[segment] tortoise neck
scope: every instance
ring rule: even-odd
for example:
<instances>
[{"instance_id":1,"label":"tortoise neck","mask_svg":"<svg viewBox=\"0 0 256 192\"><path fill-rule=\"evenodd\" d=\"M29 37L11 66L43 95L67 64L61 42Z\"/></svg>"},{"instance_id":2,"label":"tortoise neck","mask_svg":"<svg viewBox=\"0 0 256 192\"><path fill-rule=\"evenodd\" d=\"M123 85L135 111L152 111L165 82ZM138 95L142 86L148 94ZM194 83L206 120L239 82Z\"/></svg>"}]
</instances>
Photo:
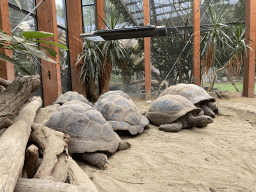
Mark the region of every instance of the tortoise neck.
<instances>
[{"instance_id":1,"label":"tortoise neck","mask_svg":"<svg viewBox=\"0 0 256 192\"><path fill-rule=\"evenodd\" d=\"M197 124L198 120L191 112L187 114L189 115L187 116L188 118L188 123L193 126Z\"/></svg>"}]
</instances>

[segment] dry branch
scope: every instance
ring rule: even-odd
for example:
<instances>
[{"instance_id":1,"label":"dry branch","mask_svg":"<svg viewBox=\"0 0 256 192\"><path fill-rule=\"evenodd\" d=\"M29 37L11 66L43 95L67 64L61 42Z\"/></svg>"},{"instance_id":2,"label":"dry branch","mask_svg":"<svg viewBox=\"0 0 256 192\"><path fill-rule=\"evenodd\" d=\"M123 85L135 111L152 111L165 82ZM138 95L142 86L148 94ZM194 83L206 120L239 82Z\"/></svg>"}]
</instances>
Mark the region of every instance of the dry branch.
<instances>
[{"instance_id":1,"label":"dry branch","mask_svg":"<svg viewBox=\"0 0 256 192\"><path fill-rule=\"evenodd\" d=\"M21 174L24 163L26 146L31 132L31 126L34 120L38 108L42 105L42 101L40 97L33 97L30 102L25 105L20 112L18 116L14 119L14 123L6 130L0 138L0 171L1 175L0 180L0 191L13 191L19 175Z\"/></svg>"},{"instance_id":2,"label":"dry branch","mask_svg":"<svg viewBox=\"0 0 256 192\"><path fill-rule=\"evenodd\" d=\"M68 147L67 143L69 139L69 136L65 134L51 129L42 125L33 123L32 128L32 132L30 138L43 152L43 160L35 175L35 178L41 178L53 175L55 175L55 179L58 178L62 178L62 176L57 176L55 172L54 171L55 166L59 163L59 157L63 155L66 156L63 158L68 158ZM67 168L66 171L67 173Z\"/></svg>"},{"instance_id":3,"label":"dry branch","mask_svg":"<svg viewBox=\"0 0 256 192\"><path fill-rule=\"evenodd\" d=\"M16 186L14 192L96 192L87 188L73 185L65 183L59 182L54 182L53 180L49 179L26 179L20 178L18 181Z\"/></svg>"},{"instance_id":4,"label":"dry branch","mask_svg":"<svg viewBox=\"0 0 256 192\"><path fill-rule=\"evenodd\" d=\"M50 105L46 107L42 108L39 109L35 118L34 123L38 123L39 124L44 125L44 123L50 119L50 116L61 106L58 104L52 104L54 105Z\"/></svg>"},{"instance_id":5,"label":"dry branch","mask_svg":"<svg viewBox=\"0 0 256 192\"><path fill-rule=\"evenodd\" d=\"M34 76L29 76L17 77L0 95L0 129L9 127L12 124L13 120L16 116L21 108L28 100L31 93L36 90L40 87L40 76L38 75L32 75Z\"/></svg>"},{"instance_id":6,"label":"dry branch","mask_svg":"<svg viewBox=\"0 0 256 192\"><path fill-rule=\"evenodd\" d=\"M11 83L12 82L1 78L0 79L0 85L4 86L5 88L9 86Z\"/></svg>"},{"instance_id":7,"label":"dry branch","mask_svg":"<svg viewBox=\"0 0 256 192\"><path fill-rule=\"evenodd\" d=\"M38 163L39 153L38 147L34 145L30 145L27 149L26 153L25 170L27 174L28 178L33 178L35 174L38 167L37 168Z\"/></svg>"}]
</instances>

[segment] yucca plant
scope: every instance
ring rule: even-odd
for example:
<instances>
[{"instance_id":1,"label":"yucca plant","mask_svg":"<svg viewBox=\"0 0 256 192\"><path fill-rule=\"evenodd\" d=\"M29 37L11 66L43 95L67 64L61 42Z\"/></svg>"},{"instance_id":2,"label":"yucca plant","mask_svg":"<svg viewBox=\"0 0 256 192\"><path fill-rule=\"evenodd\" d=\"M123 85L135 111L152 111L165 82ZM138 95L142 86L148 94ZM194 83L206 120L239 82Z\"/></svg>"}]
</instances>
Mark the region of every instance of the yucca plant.
<instances>
[{"instance_id":1,"label":"yucca plant","mask_svg":"<svg viewBox=\"0 0 256 192\"><path fill-rule=\"evenodd\" d=\"M218 71L225 70L227 70L227 77L228 79L235 88L238 93L239 91L233 81L233 75L237 75L240 73L244 58L244 53L247 54L247 49L252 49L249 44L246 44L244 34L245 36L245 31L246 29L240 24L241 25L236 25L233 29L232 43L230 44L229 53L229 58L225 65L214 72L213 78L208 89L208 91L210 91L213 85L214 80Z\"/></svg>"},{"instance_id":2,"label":"yucca plant","mask_svg":"<svg viewBox=\"0 0 256 192\"><path fill-rule=\"evenodd\" d=\"M113 66L118 66L116 67L122 68L125 64L124 60L126 60L127 56L127 49L123 47L123 45L117 40L111 40L109 41L105 41L100 43L100 47L102 51L102 64L100 74L99 85L100 83L100 94L105 92L108 91L109 87L109 83L112 69ZM120 15L116 15L116 11L112 8L109 21L105 20L100 17L101 20L105 25L107 29L115 29L122 28L127 24L125 23L118 25L118 24L120 17Z\"/></svg>"},{"instance_id":3,"label":"yucca plant","mask_svg":"<svg viewBox=\"0 0 256 192\"><path fill-rule=\"evenodd\" d=\"M80 78L84 84L85 83L86 83L87 93L87 98L90 100L96 101L98 97L97 88L96 84L99 74L100 74L101 66L102 53L97 42L92 41L88 40L84 40L83 45L83 49L82 53L78 55L78 60L76 64L80 69ZM79 62L82 60L82 63Z\"/></svg>"}]
</instances>

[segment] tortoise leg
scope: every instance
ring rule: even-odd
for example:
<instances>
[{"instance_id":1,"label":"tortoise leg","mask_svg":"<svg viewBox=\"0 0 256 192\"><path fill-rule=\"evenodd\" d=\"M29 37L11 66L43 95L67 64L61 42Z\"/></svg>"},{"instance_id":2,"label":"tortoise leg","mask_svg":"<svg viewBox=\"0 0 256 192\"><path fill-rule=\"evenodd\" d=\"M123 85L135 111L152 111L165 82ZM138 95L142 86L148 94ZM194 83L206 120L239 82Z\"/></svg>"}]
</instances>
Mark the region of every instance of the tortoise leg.
<instances>
[{"instance_id":1,"label":"tortoise leg","mask_svg":"<svg viewBox=\"0 0 256 192\"><path fill-rule=\"evenodd\" d=\"M129 148L131 148L131 144L129 142L121 141L119 145L117 150L125 150Z\"/></svg>"},{"instance_id":2,"label":"tortoise leg","mask_svg":"<svg viewBox=\"0 0 256 192\"><path fill-rule=\"evenodd\" d=\"M207 105L210 109L211 108L212 111L216 114L218 114L218 108L214 102L209 101L208 103L207 101Z\"/></svg>"},{"instance_id":3,"label":"tortoise leg","mask_svg":"<svg viewBox=\"0 0 256 192\"><path fill-rule=\"evenodd\" d=\"M96 153L86 153L82 154L82 158L89 163L101 169L105 169L106 168L106 164L108 161L107 162L107 157L104 153L100 153L94 152Z\"/></svg>"},{"instance_id":4,"label":"tortoise leg","mask_svg":"<svg viewBox=\"0 0 256 192\"><path fill-rule=\"evenodd\" d=\"M204 112L204 115L211 116L209 117L215 118L215 114L210 107L209 108L206 104L202 104L201 107L201 108Z\"/></svg>"},{"instance_id":5,"label":"tortoise leg","mask_svg":"<svg viewBox=\"0 0 256 192\"><path fill-rule=\"evenodd\" d=\"M177 132L181 130L182 128L182 123L180 122L181 123L166 124L159 126L159 130L161 130L167 132Z\"/></svg>"}]
</instances>

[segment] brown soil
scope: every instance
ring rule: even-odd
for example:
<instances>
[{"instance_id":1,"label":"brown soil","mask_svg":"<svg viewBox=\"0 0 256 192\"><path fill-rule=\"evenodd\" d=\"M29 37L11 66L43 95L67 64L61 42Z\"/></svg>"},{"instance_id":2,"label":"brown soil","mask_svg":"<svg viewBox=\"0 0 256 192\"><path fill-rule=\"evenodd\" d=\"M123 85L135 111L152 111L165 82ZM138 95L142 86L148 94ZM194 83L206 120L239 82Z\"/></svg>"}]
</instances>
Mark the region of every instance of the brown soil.
<instances>
[{"instance_id":1,"label":"brown soil","mask_svg":"<svg viewBox=\"0 0 256 192\"><path fill-rule=\"evenodd\" d=\"M103 171L93 167L83 162L78 160L78 163L89 176L95 184L100 192L183 192L206 191L213 192L256 191L256 122L256 98L252 99L241 97L234 93L229 100L223 99L216 102L219 108L221 114L215 118L213 123L202 129L195 128L189 129L184 129L177 133L170 133L159 131L157 127L153 125L142 134L135 136L126 136L121 138L131 143L133 148L126 150L117 152L109 157L109 164L107 169ZM150 104L143 100L136 99L135 101L140 110L143 112L149 108Z\"/></svg>"}]
</instances>

